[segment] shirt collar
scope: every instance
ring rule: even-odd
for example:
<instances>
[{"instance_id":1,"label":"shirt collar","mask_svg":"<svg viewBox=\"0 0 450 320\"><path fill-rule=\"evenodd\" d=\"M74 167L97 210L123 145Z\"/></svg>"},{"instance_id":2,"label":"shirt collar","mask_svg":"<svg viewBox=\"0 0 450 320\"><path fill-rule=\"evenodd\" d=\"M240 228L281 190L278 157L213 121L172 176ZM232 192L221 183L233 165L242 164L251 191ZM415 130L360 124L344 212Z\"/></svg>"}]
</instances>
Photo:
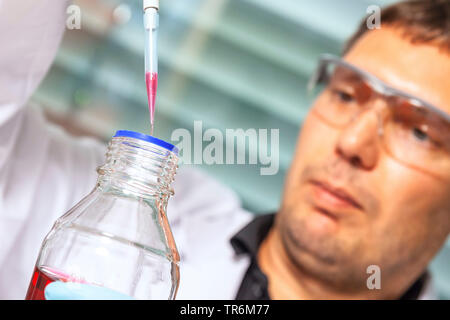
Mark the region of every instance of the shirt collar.
<instances>
[{"instance_id":1,"label":"shirt collar","mask_svg":"<svg viewBox=\"0 0 450 320\"><path fill-rule=\"evenodd\" d=\"M247 225L242 229L234 236L230 240L232 246L236 254L249 254L252 258L256 258L259 248L262 242L265 238L273 224L274 220L275 214L266 214L257 216Z\"/></svg>"}]
</instances>

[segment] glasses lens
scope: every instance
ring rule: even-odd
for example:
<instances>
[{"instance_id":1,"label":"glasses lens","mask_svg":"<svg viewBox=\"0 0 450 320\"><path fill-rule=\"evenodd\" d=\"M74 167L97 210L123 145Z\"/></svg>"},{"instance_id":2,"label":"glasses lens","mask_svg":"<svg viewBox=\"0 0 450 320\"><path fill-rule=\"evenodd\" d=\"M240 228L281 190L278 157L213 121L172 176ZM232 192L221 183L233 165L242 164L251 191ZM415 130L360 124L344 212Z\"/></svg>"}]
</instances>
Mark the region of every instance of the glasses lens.
<instances>
[{"instance_id":1,"label":"glasses lens","mask_svg":"<svg viewBox=\"0 0 450 320\"><path fill-rule=\"evenodd\" d=\"M314 105L313 111L317 115L324 121L335 127L342 127L348 124L360 111L366 104L372 95L372 91L361 76L352 70L344 66L329 63L322 69L322 74L319 78L319 84L323 86L323 90Z\"/></svg>"},{"instance_id":2,"label":"glasses lens","mask_svg":"<svg viewBox=\"0 0 450 320\"><path fill-rule=\"evenodd\" d=\"M396 97L392 107L392 113L389 120L385 121L383 135L383 140L387 150L395 159L409 166L428 173L445 178L450 178L450 123L438 114L419 105L414 102L402 97Z\"/></svg>"}]
</instances>

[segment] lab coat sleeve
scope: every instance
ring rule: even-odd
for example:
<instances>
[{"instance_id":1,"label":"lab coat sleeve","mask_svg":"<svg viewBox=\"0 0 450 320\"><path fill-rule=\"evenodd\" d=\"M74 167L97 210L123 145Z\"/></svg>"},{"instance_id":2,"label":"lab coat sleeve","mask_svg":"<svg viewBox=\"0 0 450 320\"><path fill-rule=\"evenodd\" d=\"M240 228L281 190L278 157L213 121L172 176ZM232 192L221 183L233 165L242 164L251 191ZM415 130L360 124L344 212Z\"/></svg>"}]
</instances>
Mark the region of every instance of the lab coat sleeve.
<instances>
[{"instance_id":1,"label":"lab coat sleeve","mask_svg":"<svg viewBox=\"0 0 450 320\"><path fill-rule=\"evenodd\" d=\"M26 0L16 1L0 0L0 111L0 125L1 129L0 156L3 156L3 144L6 137L9 142L11 136L4 129L6 124L23 108L46 74L55 56L65 29L65 22L67 18L66 10L69 4L67 0L50 1L46 0Z\"/></svg>"},{"instance_id":2,"label":"lab coat sleeve","mask_svg":"<svg viewBox=\"0 0 450 320\"><path fill-rule=\"evenodd\" d=\"M42 241L56 219L63 214L94 188L96 179L96 168L103 161L105 149L104 145L92 139L71 137L59 128L47 123L39 110L32 108L25 108L15 115L7 125L0 128L0 130L11 129L8 157L4 161L0 173L0 232L2 244L0 248L0 299L23 299L25 294ZM15 285L11 286L12 277Z\"/></svg>"},{"instance_id":3,"label":"lab coat sleeve","mask_svg":"<svg viewBox=\"0 0 450 320\"><path fill-rule=\"evenodd\" d=\"M90 139L75 139L68 136L61 130L48 124L38 109L30 108L27 104L31 96L47 72L54 58L64 31L68 1L29 0L13 1L0 0L0 79L0 233L2 245L0 247L0 299L13 298L20 299L24 297L41 242L55 219L69 208L93 187L96 175L95 168L103 158L104 146Z\"/></svg>"}]
</instances>

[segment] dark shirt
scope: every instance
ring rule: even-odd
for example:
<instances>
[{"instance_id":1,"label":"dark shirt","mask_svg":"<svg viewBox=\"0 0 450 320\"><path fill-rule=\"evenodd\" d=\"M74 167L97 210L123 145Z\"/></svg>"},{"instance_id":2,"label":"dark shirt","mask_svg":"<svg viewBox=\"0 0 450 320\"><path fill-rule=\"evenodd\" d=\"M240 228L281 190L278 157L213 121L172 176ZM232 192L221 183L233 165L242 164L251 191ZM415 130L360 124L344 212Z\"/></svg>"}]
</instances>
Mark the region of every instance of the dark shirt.
<instances>
[{"instance_id":1,"label":"dark shirt","mask_svg":"<svg viewBox=\"0 0 450 320\"><path fill-rule=\"evenodd\" d=\"M250 258L250 265L244 276L236 297L237 300L270 300L268 289L268 281L267 276L263 273L258 264L257 256L260 245L268 233L274 222L275 214L259 215L254 219L234 236L230 239L231 244L237 255L247 254ZM400 299L403 300L412 300L417 299L424 285L427 275L425 272L406 292Z\"/></svg>"}]
</instances>

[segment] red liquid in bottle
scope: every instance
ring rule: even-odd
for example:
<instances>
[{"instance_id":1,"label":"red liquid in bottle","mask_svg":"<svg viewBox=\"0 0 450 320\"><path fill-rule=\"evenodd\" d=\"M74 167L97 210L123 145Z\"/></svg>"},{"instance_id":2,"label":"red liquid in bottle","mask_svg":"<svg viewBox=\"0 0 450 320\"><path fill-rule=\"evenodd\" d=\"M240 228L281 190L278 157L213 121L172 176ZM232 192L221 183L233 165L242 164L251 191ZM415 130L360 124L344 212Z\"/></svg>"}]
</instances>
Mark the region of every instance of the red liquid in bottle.
<instances>
[{"instance_id":1,"label":"red liquid in bottle","mask_svg":"<svg viewBox=\"0 0 450 320\"><path fill-rule=\"evenodd\" d=\"M45 300L45 287L49 284L55 281L73 282L86 283L74 278L66 274L52 269L46 268L45 267L44 271L36 267L33 274L26 296L25 300Z\"/></svg>"},{"instance_id":2,"label":"red liquid in bottle","mask_svg":"<svg viewBox=\"0 0 450 320\"><path fill-rule=\"evenodd\" d=\"M150 114L151 130L151 134L153 134L154 113L155 109L155 103L157 87L158 77L157 73L153 72L154 73L147 72L146 75L146 83L148 99L149 110Z\"/></svg>"}]
</instances>

